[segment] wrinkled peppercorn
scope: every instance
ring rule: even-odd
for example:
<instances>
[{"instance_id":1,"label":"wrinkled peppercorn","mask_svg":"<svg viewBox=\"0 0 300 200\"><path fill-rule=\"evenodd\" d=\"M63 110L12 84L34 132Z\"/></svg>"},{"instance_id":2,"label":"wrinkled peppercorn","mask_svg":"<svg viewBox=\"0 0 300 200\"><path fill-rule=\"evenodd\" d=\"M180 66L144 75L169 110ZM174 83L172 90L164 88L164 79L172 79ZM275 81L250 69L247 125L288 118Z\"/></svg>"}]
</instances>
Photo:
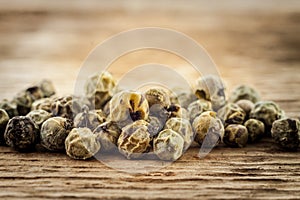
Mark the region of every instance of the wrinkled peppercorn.
<instances>
[{"instance_id":1,"label":"wrinkled peppercorn","mask_svg":"<svg viewBox=\"0 0 300 200\"><path fill-rule=\"evenodd\" d=\"M148 124L146 121L142 120L138 120L128 125L122 129L122 132L118 139L118 146L120 153L121 153L128 159L134 158L138 158L142 156L144 152L145 152L149 149L150 145L150 134L148 131Z\"/></svg>"},{"instance_id":2,"label":"wrinkled peppercorn","mask_svg":"<svg viewBox=\"0 0 300 200\"><path fill-rule=\"evenodd\" d=\"M162 160L172 161L176 160L182 156L184 145L184 141L181 135L178 133L170 129L166 129L162 131L161 131L155 139L154 138L153 145L153 152Z\"/></svg>"},{"instance_id":3,"label":"wrinkled peppercorn","mask_svg":"<svg viewBox=\"0 0 300 200\"><path fill-rule=\"evenodd\" d=\"M145 96L148 102L150 109L153 105L157 105L158 104L165 108L169 106L170 104L170 99L168 93L162 89L158 88L151 88L145 92Z\"/></svg>"},{"instance_id":4,"label":"wrinkled peppercorn","mask_svg":"<svg viewBox=\"0 0 300 200\"><path fill-rule=\"evenodd\" d=\"M264 123L258 120L254 119L250 119L246 121L244 125L247 128L248 132L248 143L252 143L257 141L261 139L264 136L265 132L265 128Z\"/></svg>"},{"instance_id":5,"label":"wrinkled peppercorn","mask_svg":"<svg viewBox=\"0 0 300 200\"><path fill-rule=\"evenodd\" d=\"M224 133L224 127L221 120L217 117L216 113L212 111L207 111L196 117L192 124L195 134L195 141L201 145L204 141L205 138L206 142L206 147L209 148L213 147L219 143L223 139Z\"/></svg>"},{"instance_id":6,"label":"wrinkled peppercorn","mask_svg":"<svg viewBox=\"0 0 300 200\"><path fill-rule=\"evenodd\" d=\"M74 128L68 135L66 139L65 140L65 147L67 155L74 159L80 159L84 160L92 157L100 150L101 146L100 142L97 140L97 136L92 133L90 129L86 128Z\"/></svg>"},{"instance_id":7,"label":"wrinkled peppercorn","mask_svg":"<svg viewBox=\"0 0 300 200\"><path fill-rule=\"evenodd\" d=\"M246 120L250 118L249 117L251 111L254 107L253 101L252 103L250 100L247 100L243 99L238 101L237 100L236 105L237 105L244 110L245 114L246 114L245 118Z\"/></svg>"},{"instance_id":8,"label":"wrinkled peppercorn","mask_svg":"<svg viewBox=\"0 0 300 200\"><path fill-rule=\"evenodd\" d=\"M34 100L33 99L30 93L25 91L22 91L17 94L13 101L16 103L17 107L18 114L23 116L29 113L31 109L31 106Z\"/></svg>"},{"instance_id":9,"label":"wrinkled peppercorn","mask_svg":"<svg viewBox=\"0 0 300 200\"><path fill-rule=\"evenodd\" d=\"M180 104L171 104L167 109L169 117L170 118L175 117L189 119L189 115L187 110L179 105Z\"/></svg>"},{"instance_id":10,"label":"wrinkled peppercorn","mask_svg":"<svg viewBox=\"0 0 300 200\"><path fill-rule=\"evenodd\" d=\"M44 110L50 113L52 113L52 109L51 104L52 106L53 99L49 98L43 98L38 100L37 100L32 103L31 111L32 110L40 110L38 109Z\"/></svg>"},{"instance_id":11,"label":"wrinkled peppercorn","mask_svg":"<svg viewBox=\"0 0 300 200\"><path fill-rule=\"evenodd\" d=\"M246 127L242 125L238 124L230 124L225 128L225 132L223 140L223 142L227 145L231 147L245 147L247 143L248 139L248 132Z\"/></svg>"},{"instance_id":12,"label":"wrinkled peppercorn","mask_svg":"<svg viewBox=\"0 0 300 200\"><path fill-rule=\"evenodd\" d=\"M30 112L26 115L26 116L30 118L37 126L40 129L43 123L48 119L52 117L52 116L53 115L48 112L44 110L34 110Z\"/></svg>"},{"instance_id":13,"label":"wrinkled peppercorn","mask_svg":"<svg viewBox=\"0 0 300 200\"><path fill-rule=\"evenodd\" d=\"M92 131L98 126L106 121L106 117L102 110L91 110L90 112L87 106L83 108L83 112L76 115L76 116L74 119L74 126L77 127L86 127L91 129Z\"/></svg>"},{"instance_id":14,"label":"wrinkled peppercorn","mask_svg":"<svg viewBox=\"0 0 300 200\"><path fill-rule=\"evenodd\" d=\"M103 109L104 105L108 102L117 91L116 83L114 79L110 73L106 71L102 72L102 73L91 76L87 81L85 85L85 92L88 99L92 102L93 102L93 107L96 109Z\"/></svg>"},{"instance_id":15,"label":"wrinkled peppercorn","mask_svg":"<svg viewBox=\"0 0 300 200\"><path fill-rule=\"evenodd\" d=\"M105 122L97 127L94 131L93 134L95 134L100 142L101 144L101 151L108 152L110 152L116 149L117 149L117 141L120 135L122 130L119 127L116 122L110 121L106 122Z\"/></svg>"},{"instance_id":16,"label":"wrinkled peppercorn","mask_svg":"<svg viewBox=\"0 0 300 200\"><path fill-rule=\"evenodd\" d=\"M233 90L233 91L229 97L229 101L234 103L242 99L248 100L254 103L255 103L260 100L260 96L257 91L253 88L249 86L245 85L241 85L237 87Z\"/></svg>"},{"instance_id":17,"label":"wrinkled peppercorn","mask_svg":"<svg viewBox=\"0 0 300 200\"><path fill-rule=\"evenodd\" d=\"M210 111L212 110L212 106L210 101L207 101L203 99L199 100L197 100L193 102L188 106L187 110L189 114L190 120L192 123L194 120L194 119L204 112L206 111Z\"/></svg>"},{"instance_id":18,"label":"wrinkled peppercorn","mask_svg":"<svg viewBox=\"0 0 300 200\"><path fill-rule=\"evenodd\" d=\"M272 125L273 122L284 117L284 114L277 104L271 101L260 101L255 104L254 107L250 113L250 118L256 119L263 122L265 124L265 128L267 133L268 134L271 129Z\"/></svg>"},{"instance_id":19,"label":"wrinkled peppercorn","mask_svg":"<svg viewBox=\"0 0 300 200\"><path fill-rule=\"evenodd\" d=\"M4 138L7 145L14 148L15 149L22 152L25 151L31 151L33 150L35 145L38 141L39 140L38 129L34 122L28 117L24 116L16 116L9 120L4 134Z\"/></svg>"},{"instance_id":20,"label":"wrinkled peppercorn","mask_svg":"<svg viewBox=\"0 0 300 200\"><path fill-rule=\"evenodd\" d=\"M111 119L117 122L120 127L123 127L127 125L134 121L141 120L145 120L148 118L149 112L149 108L148 103L146 99L141 93L129 91L124 91L114 95L114 96L110 102L110 119Z\"/></svg>"},{"instance_id":21,"label":"wrinkled peppercorn","mask_svg":"<svg viewBox=\"0 0 300 200\"><path fill-rule=\"evenodd\" d=\"M200 99L211 101L212 105L214 111L217 111L220 107L224 106L226 102L225 93L225 89L224 85L222 81L219 77L212 75L206 75L208 76L199 77L201 78L197 79L194 88L194 92L196 96Z\"/></svg>"},{"instance_id":22,"label":"wrinkled peppercorn","mask_svg":"<svg viewBox=\"0 0 300 200\"><path fill-rule=\"evenodd\" d=\"M273 122L272 129L271 128L272 137L277 144L282 148L291 151L297 151L298 148L300 143L300 122L298 119L290 118L285 118L283 119L277 120Z\"/></svg>"},{"instance_id":23,"label":"wrinkled peppercorn","mask_svg":"<svg viewBox=\"0 0 300 200\"><path fill-rule=\"evenodd\" d=\"M184 150L187 150L193 141L194 139L194 135L192 127L188 119L178 118L171 118L166 122L165 127L165 129L170 129L178 133L183 137L184 141Z\"/></svg>"},{"instance_id":24,"label":"wrinkled peppercorn","mask_svg":"<svg viewBox=\"0 0 300 200\"><path fill-rule=\"evenodd\" d=\"M41 143L41 144L50 151L61 151L65 149L65 140L69 133L72 129L73 128L72 123L69 119L64 118L60 117L52 117L45 121L42 125L40 133Z\"/></svg>"},{"instance_id":25,"label":"wrinkled peppercorn","mask_svg":"<svg viewBox=\"0 0 300 200\"><path fill-rule=\"evenodd\" d=\"M225 106L218 110L217 114L220 119L221 119L225 126L225 127L230 124L243 124L243 123L245 120L246 114L242 108L241 108L237 105L233 103L229 103L225 105Z\"/></svg>"}]
</instances>

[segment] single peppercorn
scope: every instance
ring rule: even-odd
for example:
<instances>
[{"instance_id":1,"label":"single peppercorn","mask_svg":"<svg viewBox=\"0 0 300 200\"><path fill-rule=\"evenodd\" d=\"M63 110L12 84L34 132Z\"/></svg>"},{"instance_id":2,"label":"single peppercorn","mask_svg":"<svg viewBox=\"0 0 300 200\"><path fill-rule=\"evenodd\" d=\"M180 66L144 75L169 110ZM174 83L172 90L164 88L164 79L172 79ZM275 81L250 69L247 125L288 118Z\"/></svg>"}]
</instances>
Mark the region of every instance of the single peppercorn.
<instances>
[{"instance_id":1,"label":"single peppercorn","mask_svg":"<svg viewBox=\"0 0 300 200\"><path fill-rule=\"evenodd\" d=\"M286 118L274 121L272 127L271 131L272 137L277 144L282 148L291 151L297 151L298 148L300 143L300 122L298 119L290 118Z\"/></svg>"},{"instance_id":2,"label":"single peppercorn","mask_svg":"<svg viewBox=\"0 0 300 200\"><path fill-rule=\"evenodd\" d=\"M72 129L73 128L72 123L73 122L68 119L60 117L52 117L45 121L42 125L40 133L41 143L41 144L50 151L61 151L65 149L65 140L69 133Z\"/></svg>"},{"instance_id":3,"label":"single peppercorn","mask_svg":"<svg viewBox=\"0 0 300 200\"><path fill-rule=\"evenodd\" d=\"M44 110L34 110L30 112L26 115L26 116L30 118L37 126L40 129L43 123L48 119L52 117L52 116L53 115L48 112Z\"/></svg>"},{"instance_id":4,"label":"single peppercorn","mask_svg":"<svg viewBox=\"0 0 300 200\"><path fill-rule=\"evenodd\" d=\"M197 97L199 99L203 99L209 101L211 101L212 105L214 111L216 111L220 108L225 105L226 101L225 93L225 89L224 85L222 81L219 77L212 75L206 75L208 76L199 77L201 78L197 79L194 88L194 93Z\"/></svg>"},{"instance_id":5,"label":"single peppercorn","mask_svg":"<svg viewBox=\"0 0 300 200\"><path fill-rule=\"evenodd\" d=\"M65 149L68 156L74 159L81 159L83 160L88 159L92 157L100 150L101 146L100 142L97 140L97 136L92 133L90 129L86 128L73 128L71 132L70 132L65 140Z\"/></svg>"},{"instance_id":6,"label":"single peppercorn","mask_svg":"<svg viewBox=\"0 0 300 200\"><path fill-rule=\"evenodd\" d=\"M17 94L13 101L16 103L17 107L18 114L23 116L30 112L31 108L31 106L34 100L33 99L30 93L26 91L22 91Z\"/></svg>"},{"instance_id":7,"label":"single peppercorn","mask_svg":"<svg viewBox=\"0 0 300 200\"><path fill-rule=\"evenodd\" d=\"M242 125L238 124L230 124L225 128L225 132L223 140L224 143L230 147L239 147L241 148L246 146L248 139L248 132L246 127Z\"/></svg>"},{"instance_id":8,"label":"single peppercorn","mask_svg":"<svg viewBox=\"0 0 300 200\"><path fill-rule=\"evenodd\" d=\"M242 99L245 99L250 101L254 103L258 102L260 100L260 96L258 92L253 88L249 86L245 85L239 85L233 90L229 98L229 102L233 102L234 103Z\"/></svg>"},{"instance_id":9,"label":"single peppercorn","mask_svg":"<svg viewBox=\"0 0 300 200\"><path fill-rule=\"evenodd\" d=\"M188 106L187 110L189 114L190 120L192 123L193 121L193 120L201 114L206 111L210 111L212 110L212 106L210 101L207 101L203 99L201 99L193 102Z\"/></svg>"},{"instance_id":10,"label":"single peppercorn","mask_svg":"<svg viewBox=\"0 0 300 200\"><path fill-rule=\"evenodd\" d=\"M12 118L19 115L18 112L16 103L14 101L10 101L6 99L3 99L0 103L0 109L4 109L7 113L9 116L9 118Z\"/></svg>"},{"instance_id":11,"label":"single peppercorn","mask_svg":"<svg viewBox=\"0 0 300 200\"><path fill-rule=\"evenodd\" d=\"M115 95L114 95L110 102L110 119L116 121L120 127L123 127L130 123L134 121L141 120L145 120L148 118L149 112L149 108L148 103L146 99L142 94L138 92L127 91L123 91L119 93Z\"/></svg>"},{"instance_id":12,"label":"single peppercorn","mask_svg":"<svg viewBox=\"0 0 300 200\"><path fill-rule=\"evenodd\" d=\"M72 120L76 115L77 114L81 112L83 107L86 106L88 106L86 100L79 97L75 97L70 95L62 97L54 98L52 103L51 104L51 108L53 116L57 116L70 119Z\"/></svg>"},{"instance_id":13,"label":"single peppercorn","mask_svg":"<svg viewBox=\"0 0 300 200\"><path fill-rule=\"evenodd\" d=\"M117 91L116 82L110 73L106 71L102 72L102 73L91 76L87 81L85 85L85 92L88 99L92 102L93 102L93 107L96 109L102 109L104 106L112 97Z\"/></svg>"},{"instance_id":14,"label":"single peppercorn","mask_svg":"<svg viewBox=\"0 0 300 200\"><path fill-rule=\"evenodd\" d=\"M194 135L192 127L188 119L178 118L171 118L166 122L165 127L165 129L170 129L178 133L183 137L184 141L184 150L187 150L190 146L194 139Z\"/></svg>"},{"instance_id":15,"label":"single peppercorn","mask_svg":"<svg viewBox=\"0 0 300 200\"><path fill-rule=\"evenodd\" d=\"M94 131L93 134L95 134L100 142L101 144L101 151L106 152L111 152L117 149L117 141L120 135L122 130L118 127L117 123L112 121L107 121L109 122L105 122L97 127Z\"/></svg>"},{"instance_id":16,"label":"single peppercorn","mask_svg":"<svg viewBox=\"0 0 300 200\"><path fill-rule=\"evenodd\" d=\"M5 144L4 135L4 131L5 133L6 126L9 120L9 117L7 113L4 109L0 109L0 145L1 145Z\"/></svg>"},{"instance_id":17,"label":"single peppercorn","mask_svg":"<svg viewBox=\"0 0 300 200\"><path fill-rule=\"evenodd\" d=\"M32 85L34 86L29 87L24 91L28 93L29 93L32 99L32 101L33 101L43 98L43 96L44 96L42 91L40 87L36 85Z\"/></svg>"},{"instance_id":18,"label":"single peppercorn","mask_svg":"<svg viewBox=\"0 0 300 200\"><path fill-rule=\"evenodd\" d=\"M254 119L248 119L244 124L248 131L248 143L252 143L257 141L261 139L264 135L265 131L265 128L264 123L258 120Z\"/></svg>"},{"instance_id":19,"label":"single peppercorn","mask_svg":"<svg viewBox=\"0 0 300 200\"><path fill-rule=\"evenodd\" d=\"M205 139L206 143L205 145L208 149L209 148L213 147L218 144L222 141L224 134L224 127L222 121L219 119L214 111L207 111L196 117L192 124L195 134L195 141L201 145L204 141Z\"/></svg>"},{"instance_id":20,"label":"single peppercorn","mask_svg":"<svg viewBox=\"0 0 300 200\"><path fill-rule=\"evenodd\" d=\"M225 127L230 124L243 124L245 120L246 114L242 108L241 108L237 105L233 103L229 103L225 105L225 106L218 110L217 114L220 119L221 119L225 126Z\"/></svg>"},{"instance_id":21,"label":"single peppercorn","mask_svg":"<svg viewBox=\"0 0 300 200\"><path fill-rule=\"evenodd\" d=\"M45 79L41 81L38 84L39 87L43 94L44 99L45 98L53 96L56 92L55 93L55 89L52 82L49 80Z\"/></svg>"},{"instance_id":22,"label":"single peppercorn","mask_svg":"<svg viewBox=\"0 0 300 200\"><path fill-rule=\"evenodd\" d=\"M171 104L167 109L169 117L170 118L176 117L181 118L189 119L189 115L187 110L179 105L180 104Z\"/></svg>"},{"instance_id":23,"label":"single peppercorn","mask_svg":"<svg viewBox=\"0 0 300 200\"><path fill-rule=\"evenodd\" d=\"M128 159L134 158L138 158L142 156L145 151L149 150L150 144L150 134L148 131L148 124L146 121L142 120L138 120L128 125L122 129L122 132L118 139L118 146L120 153L121 153Z\"/></svg>"},{"instance_id":24,"label":"single peppercorn","mask_svg":"<svg viewBox=\"0 0 300 200\"><path fill-rule=\"evenodd\" d=\"M82 113L77 114L75 118L74 119L74 127L78 127L76 128L82 127L86 127L91 129L92 131L98 126L106 121L106 117L102 110L92 110L90 111L87 106L85 106Z\"/></svg>"},{"instance_id":25,"label":"single peppercorn","mask_svg":"<svg viewBox=\"0 0 300 200\"><path fill-rule=\"evenodd\" d=\"M265 125L265 129L267 133L268 134L271 129L272 125L273 122L279 119L283 118L284 114L283 112L277 104L271 101L260 101L255 104L254 107L250 113L250 118L256 119L263 122Z\"/></svg>"},{"instance_id":26,"label":"single peppercorn","mask_svg":"<svg viewBox=\"0 0 300 200\"><path fill-rule=\"evenodd\" d=\"M46 111L50 113L52 113L52 106L51 108L53 100L54 99L48 98L43 98L38 100L37 100L32 103L31 111L32 110L37 110L41 109Z\"/></svg>"},{"instance_id":27,"label":"single peppercorn","mask_svg":"<svg viewBox=\"0 0 300 200\"><path fill-rule=\"evenodd\" d=\"M169 106L171 103L170 104L170 99L168 93L164 90L160 88L151 88L145 92L145 96L148 102L150 109L153 105L157 105L158 104L165 108Z\"/></svg>"},{"instance_id":28,"label":"single peppercorn","mask_svg":"<svg viewBox=\"0 0 300 200\"><path fill-rule=\"evenodd\" d=\"M237 105L244 110L245 114L246 114L245 119L249 119L249 116L251 111L254 107L253 101L252 103L250 100L243 99L238 101L237 100L236 105Z\"/></svg>"},{"instance_id":29,"label":"single peppercorn","mask_svg":"<svg viewBox=\"0 0 300 200\"><path fill-rule=\"evenodd\" d=\"M162 160L172 161L176 160L181 157L183 152L184 146L184 140L180 134L170 129L166 129L162 131L161 131L155 139L154 138L153 145L153 152Z\"/></svg>"},{"instance_id":30,"label":"single peppercorn","mask_svg":"<svg viewBox=\"0 0 300 200\"><path fill-rule=\"evenodd\" d=\"M33 150L35 145L38 141L39 140L38 129L34 122L28 117L24 116L16 116L9 120L5 131L4 136L5 141L8 146L12 147L18 151L24 152Z\"/></svg>"}]
</instances>

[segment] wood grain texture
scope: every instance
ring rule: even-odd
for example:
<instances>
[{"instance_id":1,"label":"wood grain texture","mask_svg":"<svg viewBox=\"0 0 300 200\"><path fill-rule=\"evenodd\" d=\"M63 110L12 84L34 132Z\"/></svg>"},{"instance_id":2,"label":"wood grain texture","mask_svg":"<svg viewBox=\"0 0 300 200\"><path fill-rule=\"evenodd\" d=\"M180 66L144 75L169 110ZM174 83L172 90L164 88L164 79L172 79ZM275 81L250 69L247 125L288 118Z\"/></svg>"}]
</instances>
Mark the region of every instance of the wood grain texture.
<instances>
[{"instance_id":1,"label":"wood grain texture","mask_svg":"<svg viewBox=\"0 0 300 200\"><path fill-rule=\"evenodd\" d=\"M0 98L12 98L15 93L29 84L42 78L49 78L54 81L59 95L72 93L78 72L88 53L99 43L111 36L125 30L149 26L170 28L184 33L196 40L207 50L217 64L220 74L227 86L229 93L236 84L243 83L252 85L260 91L263 99L274 100L292 117L300 117L300 39L300 28L298 23L300 18L300 8L299 1L253 1L249 2L234 0L224 2L216 1L182 1L146 2L134 1L130 3L121 1L102 2L98 1L53 1L41 4L31 0L24 3L17 1L1 1L0 12ZM268 137L262 141L242 149L229 148L222 145L217 147L204 159L197 158L199 147L195 146L187 151L178 161L163 169L143 174L130 174L111 169L97 160L81 161L73 160L61 153L19 153L7 147L0 147L0 199L7 199L136 199L300 199L300 152L281 152ZM187 63L174 55L158 51L144 50L121 57L110 66L110 70L118 79L132 67L151 62L169 65L192 81L198 76ZM130 163L121 163L125 167L130 167Z\"/></svg>"}]
</instances>

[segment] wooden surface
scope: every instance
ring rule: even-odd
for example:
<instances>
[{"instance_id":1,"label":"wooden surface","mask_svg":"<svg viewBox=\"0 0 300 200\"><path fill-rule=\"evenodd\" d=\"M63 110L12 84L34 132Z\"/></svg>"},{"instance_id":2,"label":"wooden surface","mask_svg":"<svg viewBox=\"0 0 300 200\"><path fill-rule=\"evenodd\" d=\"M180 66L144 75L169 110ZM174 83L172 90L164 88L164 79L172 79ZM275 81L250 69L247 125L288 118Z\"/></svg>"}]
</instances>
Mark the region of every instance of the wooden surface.
<instances>
[{"instance_id":1,"label":"wooden surface","mask_svg":"<svg viewBox=\"0 0 300 200\"><path fill-rule=\"evenodd\" d=\"M84 3L77 1L53 1L41 4L31 0L24 3L20 1L1 1L0 12L0 98L12 98L15 93L29 84L42 78L53 79L59 95L72 93L77 74L88 53L99 43L111 36L125 30L149 26L165 27L185 33L201 44L209 53L217 65L219 71L229 90L239 83L251 84L260 91L263 99L274 100L285 110L288 116L300 117L300 45L299 34L300 6L298 1L233 1L191 1L187 2L183 1L146 2L134 1L129 2L113 1L106 3L95 1ZM72 160L63 154L49 153L32 153L24 154L16 152L7 147L0 147L0 199L42 199L73 198L108 199L249 199L300 199L300 152L291 153L279 151L269 138L242 149L234 149L222 146L216 148L204 159L197 158L199 147L192 148L180 159L168 167L152 172L141 174L131 174L118 171L108 167L96 160L84 161ZM151 62L169 65L192 80L198 76L187 63L175 56L164 52L145 50L123 56L113 63L109 70L118 78L132 67Z\"/></svg>"}]
</instances>

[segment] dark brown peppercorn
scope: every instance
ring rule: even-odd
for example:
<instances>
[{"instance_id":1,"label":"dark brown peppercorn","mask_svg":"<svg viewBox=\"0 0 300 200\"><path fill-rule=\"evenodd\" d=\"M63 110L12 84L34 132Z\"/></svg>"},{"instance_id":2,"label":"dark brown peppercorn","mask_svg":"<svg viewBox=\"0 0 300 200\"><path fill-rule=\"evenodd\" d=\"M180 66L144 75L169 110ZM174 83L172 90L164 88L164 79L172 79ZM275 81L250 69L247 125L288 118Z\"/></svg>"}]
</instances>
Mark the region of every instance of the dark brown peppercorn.
<instances>
[{"instance_id":1,"label":"dark brown peppercorn","mask_svg":"<svg viewBox=\"0 0 300 200\"><path fill-rule=\"evenodd\" d=\"M273 124L271 129L272 137L279 146L284 149L291 151L297 151L298 148L300 143L300 121L297 119L290 118L286 118L284 119L276 120Z\"/></svg>"},{"instance_id":2,"label":"dark brown peppercorn","mask_svg":"<svg viewBox=\"0 0 300 200\"><path fill-rule=\"evenodd\" d=\"M28 117L22 116L16 116L18 117L14 117L8 122L4 136L7 145L19 151L29 151L33 150L35 145L38 141L39 138L38 133L38 129L34 122Z\"/></svg>"},{"instance_id":3,"label":"dark brown peppercorn","mask_svg":"<svg viewBox=\"0 0 300 200\"><path fill-rule=\"evenodd\" d=\"M0 145L1 145L5 144L4 135L4 131L5 133L6 126L9 120L9 117L5 110L1 109L0 110Z\"/></svg>"}]
</instances>

